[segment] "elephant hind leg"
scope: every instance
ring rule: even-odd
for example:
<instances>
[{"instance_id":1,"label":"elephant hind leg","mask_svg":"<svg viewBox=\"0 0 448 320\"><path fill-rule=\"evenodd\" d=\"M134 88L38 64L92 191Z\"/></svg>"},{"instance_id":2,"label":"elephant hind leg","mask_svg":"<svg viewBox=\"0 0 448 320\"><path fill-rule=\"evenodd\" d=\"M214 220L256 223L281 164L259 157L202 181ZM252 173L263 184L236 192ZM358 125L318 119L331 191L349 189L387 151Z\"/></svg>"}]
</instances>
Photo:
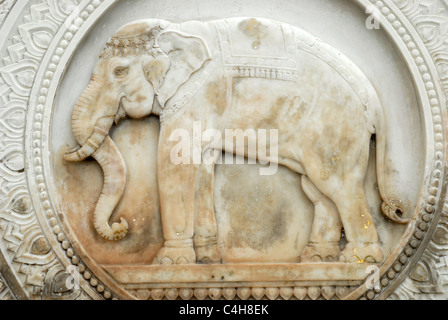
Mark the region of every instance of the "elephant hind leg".
<instances>
[{"instance_id":1,"label":"elephant hind leg","mask_svg":"<svg viewBox=\"0 0 448 320\"><path fill-rule=\"evenodd\" d=\"M339 242L341 239L342 224L336 206L327 197L320 192L307 176L301 175L302 187L305 193L314 205L314 218L309 242L307 246L304 250L301 256L301 262L314 262L325 261L330 262L337 261L340 255Z\"/></svg>"},{"instance_id":2,"label":"elephant hind leg","mask_svg":"<svg viewBox=\"0 0 448 320\"><path fill-rule=\"evenodd\" d=\"M352 182L356 179L347 179L335 192L333 199L339 211L344 228L347 242L339 261L360 263L365 262L372 263L381 262L384 258L382 250L379 244L377 232L368 205L362 182Z\"/></svg>"}]
</instances>

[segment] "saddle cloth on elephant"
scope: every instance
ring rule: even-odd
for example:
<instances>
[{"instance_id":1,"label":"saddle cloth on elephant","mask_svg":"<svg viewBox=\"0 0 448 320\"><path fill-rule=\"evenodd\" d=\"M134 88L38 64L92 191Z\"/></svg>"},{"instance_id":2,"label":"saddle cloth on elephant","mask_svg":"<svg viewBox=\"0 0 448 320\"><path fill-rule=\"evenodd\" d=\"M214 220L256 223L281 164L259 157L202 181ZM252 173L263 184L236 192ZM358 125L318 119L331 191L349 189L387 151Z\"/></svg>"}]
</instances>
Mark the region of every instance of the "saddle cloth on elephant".
<instances>
[{"instance_id":1,"label":"saddle cloth on elephant","mask_svg":"<svg viewBox=\"0 0 448 320\"><path fill-rule=\"evenodd\" d=\"M229 73L233 77L250 77L274 79L294 81L297 76L297 45L293 28L285 24L269 21L269 23L264 23L263 19L258 19L253 18L241 20L238 24L234 19L221 20L215 22L220 41L222 53L223 63Z\"/></svg>"}]
</instances>

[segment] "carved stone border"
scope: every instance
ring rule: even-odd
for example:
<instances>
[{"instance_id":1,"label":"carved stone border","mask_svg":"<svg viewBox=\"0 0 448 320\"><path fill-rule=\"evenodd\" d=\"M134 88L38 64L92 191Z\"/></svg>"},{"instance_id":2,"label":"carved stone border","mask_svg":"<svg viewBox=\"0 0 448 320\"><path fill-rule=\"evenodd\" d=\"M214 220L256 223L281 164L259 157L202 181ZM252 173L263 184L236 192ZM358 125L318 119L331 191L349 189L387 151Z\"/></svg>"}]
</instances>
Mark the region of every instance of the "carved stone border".
<instances>
[{"instance_id":1,"label":"carved stone border","mask_svg":"<svg viewBox=\"0 0 448 320\"><path fill-rule=\"evenodd\" d=\"M447 222L448 214L448 198L446 192L446 185L445 158L441 159L443 146L445 147L444 155L446 155L446 118L447 111L446 106L446 99L448 92L448 86L446 68L448 61L446 54L448 47L445 41L447 34L442 25L448 21L447 14L448 6L447 2L431 1L424 3L420 1L394 1L396 7L393 9L401 11L409 25L413 27L410 41L415 41L418 48L424 48L426 52L427 65L437 90L439 96L435 97L424 65L419 66L423 79L427 81L428 93L432 109L434 125L436 149L434 166L432 172L430 189L426 200L428 204L433 205L433 211L428 206L426 211L434 217L429 221L423 221L420 228L423 233L415 232L414 241L421 241L416 254L406 271L410 272L407 277L403 273L395 284L384 291L380 298L384 298L390 294L392 298L409 299L442 297L446 299L447 295L446 280L447 271L448 235ZM441 194L436 194L435 187L441 188L439 184L443 184ZM440 108L434 107L438 97L440 97ZM436 206L432 197L440 197ZM414 49L410 47L411 53L414 53ZM396 288L402 280L403 284ZM441 130L445 131L443 136ZM427 31L432 31L431 35Z\"/></svg>"},{"instance_id":2,"label":"carved stone border","mask_svg":"<svg viewBox=\"0 0 448 320\"><path fill-rule=\"evenodd\" d=\"M339 292L328 287L302 287L268 288L260 284L260 288L214 288L155 289L150 292L130 292L117 288L108 275L98 268L79 246L69 238L69 227L61 223L51 199L52 187L47 180L51 173L48 159L49 145L49 131L54 98L65 67L80 41L101 15L118 0L73 0L72 14L65 12L55 0L40 0L31 5L28 0L8 1L7 13L0 16L4 23L0 30L0 49L8 47L8 52L2 53L4 65L0 69L0 90L2 97L0 104L0 119L5 119L14 114L27 112L26 128L12 126L18 122L0 124L0 132L4 133L0 144L7 146L1 154L3 161L0 167L2 177L6 182L0 186L0 253L8 268L2 275L0 292L5 292L5 288L16 288L9 297L34 298L41 296L54 299L59 295L52 288L72 264L77 266L83 279L80 283L82 290L59 294L60 298L115 298L153 298L215 298L233 299L237 294L240 299L266 297L270 299L283 298L343 298L351 289ZM421 256L427 265L441 263L437 259L447 254L447 245L448 205L446 198L445 178L446 144L446 94L448 90L448 78L440 66L448 65L442 36L427 39L418 32L419 25L425 25L426 9L435 10L441 5L436 1L427 1L427 8L418 1L386 0L382 1L352 0L364 8L373 5L379 10L381 23L402 54L413 77L419 98L428 137L427 181L419 204L420 216L408 229L406 236L407 244L395 261L387 260L381 268L381 289L366 292L360 287L349 294L347 298L383 299L393 294L397 297L405 297L417 287L409 289L409 283L416 280L406 276L421 265ZM16 160L23 154L23 136L28 151L25 161ZM23 19L17 30L11 30L17 19ZM428 24L434 26L438 21L428 16ZM405 286L395 290L406 277ZM431 284L426 282L426 292ZM436 292L441 290L435 283Z\"/></svg>"},{"instance_id":3,"label":"carved stone border","mask_svg":"<svg viewBox=\"0 0 448 320\"><path fill-rule=\"evenodd\" d=\"M374 10L383 27L392 39L403 57L413 78L426 128L427 140L427 152L432 158L427 159L426 167L430 172L424 176L428 178L427 187L422 196L421 211L419 218L415 223L415 230L396 261L386 261L380 269L380 287L370 290L362 295L362 298L372 299L379 298L386 298L401 282L407 274L407 271L415 265L425 249L431 235L435 228L440 217L443 203L439 199L445 196L446 188L444 184L446 151L446 134L444 126L444 119L446 124L446 109L441 106L446 106L446 98L444 88L440 86L438 71L428 49L414 27L403 12L391 1L361 0L357 2L365 7L369 7ZM347 298L353 298L360 294L362 290L358 289ZM434 140L429 142L431 135Z\"/></svg>"},{"instance_id":4,"label":"carved stone border","mask_svg":"<svg viewBox=\"0 0 448 320\"><path fill-rule=\"evenodd\" d=\"M106 274L91 261L93 261L81 247L75 242L70 240L67 235L69 226L62 224L56 213L61 210L52 203L50 194L55 193L54 186L46 179L52 175L48 156L43 158L43 154L49 154L50 125L55 96L66 66L83 37L105 11L117 1L114 0L85 0L80 2L73 14L61 25L51 44L47 50L35 79L35 84L31 93L30 106L35 106L33 113L29 112L28 121L28 128L31 128L30 136L33 138L26 141L26 150L33 150L27 157L32 169L28 171L29 184L39 191L35 195L36 200L40 205L41 213L38 217L42 227L46 234L53 234L48 239L64 267L75 266L76 272L86 280L81 282L81 286L86 292L98 294L107 299L112 299L113 295L109 287L115 287L113 291L121 298L129 298L129 294L114 285Z\"/></svg>"}]
</instances>

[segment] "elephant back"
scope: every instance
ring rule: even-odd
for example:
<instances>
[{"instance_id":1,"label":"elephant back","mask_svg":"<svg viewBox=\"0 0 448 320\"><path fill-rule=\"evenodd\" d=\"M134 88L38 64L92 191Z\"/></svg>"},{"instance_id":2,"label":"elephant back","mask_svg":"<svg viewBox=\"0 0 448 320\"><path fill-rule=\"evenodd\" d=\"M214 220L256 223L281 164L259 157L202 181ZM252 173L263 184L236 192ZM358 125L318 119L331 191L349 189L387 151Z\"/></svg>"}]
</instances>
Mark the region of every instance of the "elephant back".
<instances>
[{"instance_id":1,"label":"elephant back","mask_svg":"<svg viewBox=\"0 0 448 320\"><path fill-rule=\"evenodd\" d=\"M259 18L232 18L230 19L214 21L217 30L221 47L224 66L231 75L238 76L244 76L290 80L294 80L297 75L298 60L297 60L295 39L293 27L286 24L270 20Z\"/></svg>"}]
</instances>

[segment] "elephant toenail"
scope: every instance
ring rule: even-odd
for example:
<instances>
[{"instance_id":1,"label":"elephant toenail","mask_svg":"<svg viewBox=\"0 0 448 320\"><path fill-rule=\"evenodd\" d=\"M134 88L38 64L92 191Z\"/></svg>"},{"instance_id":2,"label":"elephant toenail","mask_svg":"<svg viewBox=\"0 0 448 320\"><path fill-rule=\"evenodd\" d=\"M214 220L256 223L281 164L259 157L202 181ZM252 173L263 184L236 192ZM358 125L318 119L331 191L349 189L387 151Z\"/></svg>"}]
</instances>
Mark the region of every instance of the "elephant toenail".
<instances>
[{"instance_id":1,"label":"elephant toenail","mask_svg":"<svg viewBox=\"0 0 448 320\"><path fill-rule=\"evenodd\" d=\"M213 263L212 259L208 257L205 257L201 259L200 262L202 264L211 264Z\"/></svg>"},{"instance_id":2,"label":"elephant toenail","mask_svg":"<svg viewBox=\"0 0 448 320\"><path fill-rule=\"evenodd\" d=\"M190 262L184 257L179 257L176 262L176 264L187 264Z\"/></svg>"},{"instance_id":3,"label":"elephant toenail","mask_svg":"<svg viewBox=\"0 0 448 320\"><path fill-rule=\"evenodd\" d=\"M172 265L174 263L172 259L168 257L165 257L161 259L160 263L163 265Z\"/></svg>"}]
</instances>

